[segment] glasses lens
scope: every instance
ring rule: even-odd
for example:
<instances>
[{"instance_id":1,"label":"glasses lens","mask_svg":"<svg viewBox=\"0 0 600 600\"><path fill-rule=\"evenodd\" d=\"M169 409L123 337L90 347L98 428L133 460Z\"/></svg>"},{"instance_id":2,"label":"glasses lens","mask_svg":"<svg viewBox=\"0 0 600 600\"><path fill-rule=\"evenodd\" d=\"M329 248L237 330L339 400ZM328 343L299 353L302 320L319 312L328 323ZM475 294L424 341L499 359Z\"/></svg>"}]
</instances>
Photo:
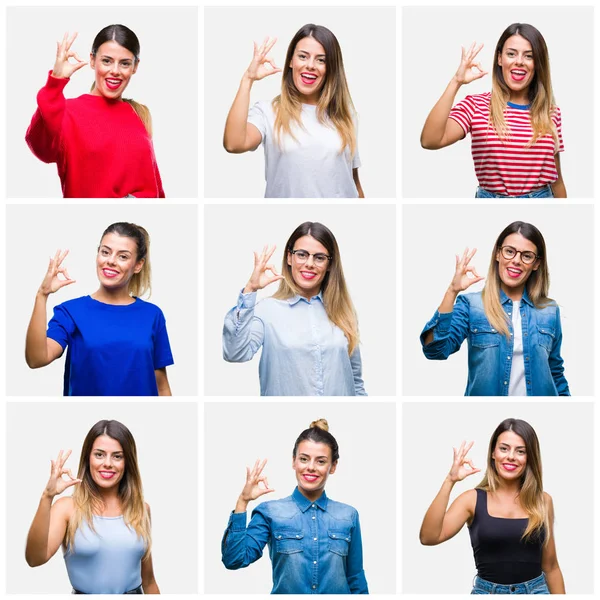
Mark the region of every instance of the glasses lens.
<instances>
[{"instance_id":1,"label":"glasses lens","mask_svg":"<svg viewBox=\"0 0 600 600\"><path fill-rule=\"evenodd\" d=\"M313 256L315 264L322 266L327 260L327 256L323 254L317 254Z\"/></svg>"},{"instance_id":2,"label":"glasses lens","mask_svg":"<svg viewBox=\"0 0 600 600\"><path fill-rule=\"evenodd\" d=\"M516 252L515 248L508 246L506 246L502 248L502 253L505 259L511 259L515 257L516 253Z\"/></svg>"},{"instance_id":3,"label":"glasses lens","mask_svg":"<svg viewBox=\"0 0 600 600\"><path fill-rule=\"evenodd\" d=\"M304 251L297 251L293 254L298 262L305 262L308 258L308 253Z\"/></svg>"},{"instance_id":4,"label":"glasses lens","mask_svg":"<svg viewBox=\"0 0 600 600\"><path fill-rule=\"evenodd\" d=\"M530 252L524 252L520 254L524 263L529 264L533 262L535 260L536 256L534 253Z\"/></svg>"}]
</instances>

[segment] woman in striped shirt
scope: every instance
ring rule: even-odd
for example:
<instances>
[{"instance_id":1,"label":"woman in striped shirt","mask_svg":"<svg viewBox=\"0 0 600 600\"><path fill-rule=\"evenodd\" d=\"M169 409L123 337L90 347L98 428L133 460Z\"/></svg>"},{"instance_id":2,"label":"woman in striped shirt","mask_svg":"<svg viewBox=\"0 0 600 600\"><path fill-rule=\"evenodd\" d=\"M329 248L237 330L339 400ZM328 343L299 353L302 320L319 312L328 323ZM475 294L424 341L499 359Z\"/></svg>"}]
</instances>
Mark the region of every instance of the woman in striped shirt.
<instances>
[{"instance_id":1,"label":"woman in striped shirt","mask_svg":"<svg viewBox=\"0 0 600 600\"><path fill-rule=\"evenodd\" d=\"M471 133L474 164L479 185L476 196L482 198L505 197L566 197L566 189L561 174L559 152L563 151L560 110L554 103L547 46L540 32L529 24L514 23L505 30L497 43L492 78L492 92L468 96L453 107L458 88L488 74L476 59L483 45L473 43L468 50L462 49L461 64L445 91L428 116L421 135L421 145L427 149L440 149L455 143Z\"/></svg>"}]
</instances>

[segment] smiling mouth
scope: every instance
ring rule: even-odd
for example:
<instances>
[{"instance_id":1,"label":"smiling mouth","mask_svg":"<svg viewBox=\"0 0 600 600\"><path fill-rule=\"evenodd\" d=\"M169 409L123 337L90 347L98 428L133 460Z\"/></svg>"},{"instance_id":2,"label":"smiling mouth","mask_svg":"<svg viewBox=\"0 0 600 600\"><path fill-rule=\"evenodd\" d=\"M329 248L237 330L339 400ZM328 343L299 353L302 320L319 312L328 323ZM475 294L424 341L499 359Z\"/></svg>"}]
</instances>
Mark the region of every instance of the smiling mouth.
<instances>
[{"instance_id":1,"label":"smiling mouth","mask_svg":"<svg viewBox=\"0 0 600 600\"><path fill-rule=\"evenodd\" d=\"M102 271L103 275L108 278L113 278L117 276L118 276L119 272L111 269L103 268Z\"/></svg>"},{"instance_id":2,"label":"smiling mouth","mask_svg":"<svg viewBox=\"0 0 600 600\"><path fill-rule=\"evenodd\" d=\"M303 278L306 279L311 280L315 278L317 274L314 272L301 271L300 273Z\"/></svg>"},{"instance_id":3,"label":"smiling mouth","mask_svg":"<svg viewBox=\"0 0 600 600\"><path fill-rule=\"evenodd\" d=\"M527 75L527 71L518 69L515 69L510 71L512 79L516 81L522 81Z\"/></svg>"},{"instance_id":4,"label":"smiling mouth","mask_svg":"<svg viewBox=\"0 0 600 600\"><path fill-rule=\"evenodd\" d=\"M316 82L317 78L317 76L312 74L306 73L301 73L300 75L302 82L306 85L312 85Z\"/></svg>"},{"instance_id":5,"label":"smiling mouth","mask_svg":"<svg viewBox=\"0 0 600 600\"><path fill-rule=\"evenodd\" d=\"M122 83L122 80L118 79L108 78L104 80L106 84L109 89L114 90L118 89Z\"/></svg>"},{"instance_id":6,"label":"smiling mouth","mask_svg":"<svg viewBox=\"0 0 600 600\"><path fill-rule=\"evenodd\" d=\"M510 278L517 278L521 276L522 274L522 270L509 267L507 267L507 272Z\"/></svg>"},{"instance_id":7,"label":"smiling mouth","mask_svg":"<svg viewBox=\"0 0 600 600\"><path fill-rule=\"evenodd\" d=\"M318 476L316 475L303 474L303 477L306 481L311 483L316 481L318 478Z\"/></svg>"},{"instance_id":8,"label":"smiling mouth","mask_svg":"<svg viewBox=\"0 0 600 600\"><path fill-rule=\"evenodd\" d=\"M116 474L115 472L105 471L99 471L101 478L106 479L112 479Z\"/></svg>"},{"instance_id":9,"label":"smiling mouth","mask_svg":"<svg viewBox=\"0 0 600 600\"><path fill-rule=\"evenodd\" d=\"M511 472L516 470L518 466L510 463L503 463L502 465L504 469Z\"/></svg>"}]
</instances>

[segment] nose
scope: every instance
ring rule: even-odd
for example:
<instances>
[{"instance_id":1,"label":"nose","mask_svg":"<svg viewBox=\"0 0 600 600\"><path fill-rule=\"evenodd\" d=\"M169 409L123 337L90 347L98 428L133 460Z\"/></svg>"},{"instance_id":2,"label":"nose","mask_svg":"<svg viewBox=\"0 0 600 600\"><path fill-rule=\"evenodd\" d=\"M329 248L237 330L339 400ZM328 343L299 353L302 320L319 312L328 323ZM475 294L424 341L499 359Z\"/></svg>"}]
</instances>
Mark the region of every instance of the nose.
<instances>
[{"instance_id":1,"label":"nose","mask_svg":"<svg viewBox=\"0 0 600 600\"><path fill-rule=\"evenodd\" d=\"M110 254L107 258L107 264L114 265L115 263L115 256L112 254Z\"/></svg>"},{"instance_id":2,"label":"nose","mask_svg":"<svg viewBox=\"0 0 600 600\"><path fill-rule=\"evenodd\" d=\"M521 65L525 64L524 63L524 56L518 54L516 58L516 64Z\"/></svg>"},{"instance_id":3,"label":"nose","mask_svg":"<svg viewBox=\"0 0 600 600\"><path fill-rule=\"evenodd\" d=\"M105 456L104 461L104 467L109 468L112 466L111 460L109 456Z\"/></svg>"},{"instance_id":4,"label":"nose","mask_svg":"<svg viewBox=\"0 0 600 600\"><path fill-rule=\"evenodd\" d=\"M313 59L312 57L308 59L307 66L310 70L314 70L315 67L314 62L314 57Z\"/></svg>"}]
</instances>

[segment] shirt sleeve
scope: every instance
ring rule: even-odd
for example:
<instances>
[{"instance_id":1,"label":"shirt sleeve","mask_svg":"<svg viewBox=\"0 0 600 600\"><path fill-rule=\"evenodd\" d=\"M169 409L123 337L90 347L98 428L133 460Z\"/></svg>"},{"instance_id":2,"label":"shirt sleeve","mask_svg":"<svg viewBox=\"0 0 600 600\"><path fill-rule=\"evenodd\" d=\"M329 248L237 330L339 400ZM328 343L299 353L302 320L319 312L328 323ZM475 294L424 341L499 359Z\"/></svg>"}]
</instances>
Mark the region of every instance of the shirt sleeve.
<instances>
[{"instance_id":1,"label":"shirt sleeve","mask_svg":"<svg viewBox=\"0 0 600 600\"><path fill-rule=\"evenodd\" d=\"M368 587L363 567L362 538L358 512L356 512L355 519L347 560L346 571L348 584L351 594L369 594Z\"/></svg>"},{"instance_id":2,"label":"shirt sleeve","mask_svg":"<svg viewBox=\"0 0 600 600\"><path fill-rule=\"evenodd\" d=\"M457 352L468 333L469 319L469 302L463 295L459 295L451 313L440 313L436 311L433 317L425 326L420 337L424 354L429 360L445 360L453 353ZM425 339L426 335L431 329L433 332L433 340L430 344L425 344Z\"/></svg>"},{"instance_id":3,"label":"shirt sleeve","mask_svg":"<svg viewBox=\"0 0 600 600\"><path fill-rule=\"evenodd\" d=\"M160 308L156 325L156 329L154 339L154 370L175 364L173 358L167 331L165 318Z\"/></svg>"},{"instance_id":4,"label":"shirt sleeve","mask_svg":"<svg viewBox=\"0 0 600 600\"><path fill-rule=\"evenodd\" d=\"M38 92L37 99L38 107L27 130L25 139L28 146L36 157L46 163L58 162L60 150L62 128L66 105L66 101L62 91L71 79L53 77L50 72L45 86Z\"/></svg>"},{"instance_id":5,"label":"shirt sleeve","mask_svg":"<svg viewBox=\"0 0 600 600\"><path fill-rule=\"evenodd\" d=\"M549 357L549 367L559 396L571 396L567 380L564 375L564 362L561 356L562 331L560 311L557 305L556 310L556 322L554 342Z\"/></svg>"},{"instance_id":6,"label":"shirt sleeve","mask_svg":"<svg viewBox=\"0 0 600 600\"><path fill-rule=\"evenodd\" d=\"M355 395L360 396L367 396L364 386L364 382L362 376L362 363L360 351L357 346L350 357L350 360L353 374L355 391Z\"/></svg>"},{"instance_id":7,"label":"shirt sleeve","mask_svg":"<svg viewBox=\"0 0 600 600\"><path fill-rule=\"evenodd\" d=\"M46 332L47 337L59 343L64 350L70 343L72 339L72 336L76 329L76 325L72 317L66 308L62 304L54 307L54 311L53 316L49 323L47 333Z\"/></svg>"},{"instance_id":8,"label":"shirt sleeve","mask_svg":"<svg viewBox=\"0 0 600 600\"><path fill-rule=\"evenodd\" d=\"M556 107L552 115L552 119L556 128L558 140L558 148L556 153L565 151L564 144L562 134L562 120L560 108Z\"/></svg>"},{"instance_id":9,"label":"shirt sleeve","mask_svg":"<svg viewBox=\"0 0 600 600\"><path fill-rule=\"evenodd\" d=\"M449 114L449 118L455 120L461 127L466 135L471 132L471 126L473 117L475 113L475 105L472 96L467 96L465 99L455 105L451 110Z\"/></svg>"},{"instance_id":10,"label":"shirt sleeve","mask_svg":"<svg viewBox=\"0 0 600 600\"><path fill-rule=\"evenodd\" d=\"M268 118L265 112L265 108L262 102L257 102L249 109L247 122L252 124L258 129L261 134L261 144L264 143L266 137L267 131L267 126Z\"/></svg>"},{"instance_id":11,"label":"shirt sleeve","mask_svg":"<svg viewBox=\"0 0 600 600\"><path fill-rule=\"evenodd\" d=\"M246 513L231 513L228 525L223 537L221 546L222 554L222 561L226 568L233 570L246 567L262 557L263 550L270 536L270 526L267 518L263 513L262 504L253 511L251 521L246 528Z\"/></svg>"},{"instance_id":12,"label":"shirt sleeve","mask_svg":"<svg viewBox=\"0 0 600 600\"><path fill-rule=\"evenodd\" d=\"M225 317L223 332L223 358L229 362L245 362L251 360L262 345L264 340L264 325L261 319L255 316L254 312L257 296L256 292L244 294L243 290L239 295L237 305L228 312Z\"/></svg>"}]
</instances>

